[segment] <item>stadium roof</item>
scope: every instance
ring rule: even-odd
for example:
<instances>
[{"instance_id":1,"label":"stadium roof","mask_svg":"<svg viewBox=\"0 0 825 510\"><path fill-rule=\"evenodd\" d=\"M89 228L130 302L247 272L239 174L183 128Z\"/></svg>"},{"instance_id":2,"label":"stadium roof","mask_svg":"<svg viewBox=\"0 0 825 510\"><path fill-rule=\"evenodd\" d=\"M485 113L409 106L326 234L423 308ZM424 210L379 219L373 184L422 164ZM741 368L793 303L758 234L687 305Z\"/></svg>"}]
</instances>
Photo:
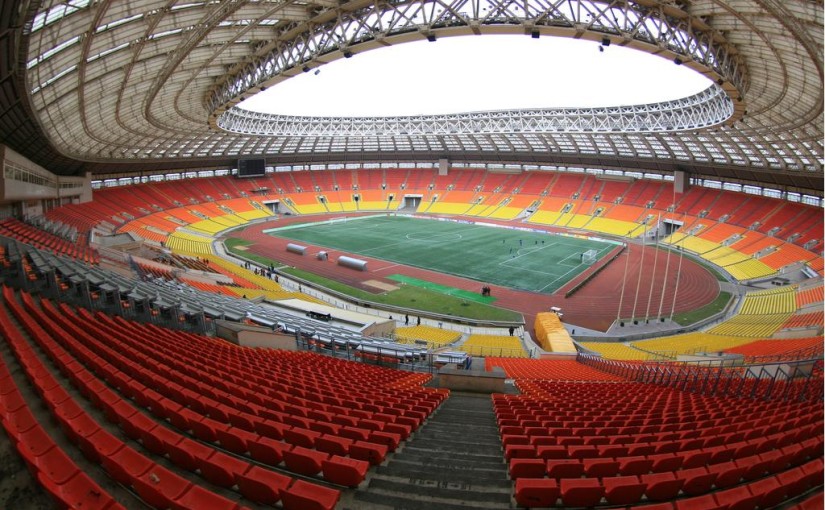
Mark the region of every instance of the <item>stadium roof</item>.
<instances>
[{"instance_id":1,"label":"stadium roof","mask_svg":"<svg viewBox=\"0 0 825 510\"><path fill-rule=\"evenodd\" d=\"M706 178L747 182L823 196L823 5L805 0L645 0L636 2L581 0L445 0L429 2L305 0L289 1L46 0L32 3L13 0L0 4L0 140L55 173L69 175L85 171L107 174L231 165L237 157L264 155L270 164L451 159L457 161L546 164L626 169L665 173L681 170ZM525 110L379 119L289 117L250 113L235 107L243 98L296 74L382 46L449 35L502 33L583 38L602 44L624 45L662 56L706 74L715 84L697 95L665 103L609 108ZM332 92L346 101L346 83Z\"/></svg>"}]
</instances>

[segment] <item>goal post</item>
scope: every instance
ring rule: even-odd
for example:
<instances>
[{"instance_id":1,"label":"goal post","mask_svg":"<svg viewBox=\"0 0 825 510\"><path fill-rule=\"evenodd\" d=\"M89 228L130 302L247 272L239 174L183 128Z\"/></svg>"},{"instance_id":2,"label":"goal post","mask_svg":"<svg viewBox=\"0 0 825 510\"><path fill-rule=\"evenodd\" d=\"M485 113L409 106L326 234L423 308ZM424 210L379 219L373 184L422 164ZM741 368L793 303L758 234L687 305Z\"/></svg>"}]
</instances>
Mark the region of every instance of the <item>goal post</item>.
<instances>
[{"instance_id":1,"label":"goal post","mask_svg":"<svg viewBox=\"0 0 825 510\"><path fill-rule=\"evenodd\" d=\"M591 265L595 263L597 259L598 251L593 249L590 249L582 253L581 258L581 263L584 265Z\"/></svg>"}]
</instances>

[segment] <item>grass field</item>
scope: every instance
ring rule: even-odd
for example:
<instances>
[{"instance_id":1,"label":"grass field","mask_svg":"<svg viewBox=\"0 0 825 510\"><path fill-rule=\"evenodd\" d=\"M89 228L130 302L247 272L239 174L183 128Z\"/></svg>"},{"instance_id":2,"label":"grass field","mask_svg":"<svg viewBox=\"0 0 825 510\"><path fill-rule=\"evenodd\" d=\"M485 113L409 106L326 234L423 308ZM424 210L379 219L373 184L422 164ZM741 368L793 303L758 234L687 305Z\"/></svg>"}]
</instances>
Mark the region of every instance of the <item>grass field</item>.
<instances>
[{"instance_id":1,"label":"grass field","mask_svg":"<svg viewBox=\"0 0 825 510\"><path fill-rule=\"evenodd\" d=\"M586 239L452 222L401 217L374 216L361 218L350 218L345 222L305 224L266 231L270 235L338 250L351 254L371 257L468 278L481 282L535 292L552 293L590 266L581 263L581 254L587 250L597 250L597 258L601 258L614 248L614 244Z\"/></svg>"}]
</instances>

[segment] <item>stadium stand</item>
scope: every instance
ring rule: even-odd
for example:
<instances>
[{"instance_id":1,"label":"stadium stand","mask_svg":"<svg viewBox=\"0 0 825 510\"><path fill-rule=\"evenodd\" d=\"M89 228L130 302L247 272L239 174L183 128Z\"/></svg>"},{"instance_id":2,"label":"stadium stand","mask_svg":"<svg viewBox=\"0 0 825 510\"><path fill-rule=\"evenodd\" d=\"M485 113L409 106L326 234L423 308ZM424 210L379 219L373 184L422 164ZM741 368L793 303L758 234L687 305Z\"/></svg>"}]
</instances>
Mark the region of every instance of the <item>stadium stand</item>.
<instances>
[{"instance_id":1,"label":"stadium stand","mask_svg":"<svg viewBox=\"0 0 825 510\"><path fill-rule=\"evenodd\" d=\"M520 358L528 356L519 338L510 336L476 334L472 334L458 347L463 351L473 356L511 357Z\"/></svg>"},{"instance_id":2,"label":"stadium stand","mask_svg":"<svg viewBox=\"0 0 825 510\"><path fill-rule=\"evenodd\" d=\"M462 335L455 331L436 328L431 326L421 325L406 327L400 327L395 329L395 336L398 341L404 343L415 343L422 342L429 346L436 347L442 347L456 342Z\"/></svg>"}]
</instances>

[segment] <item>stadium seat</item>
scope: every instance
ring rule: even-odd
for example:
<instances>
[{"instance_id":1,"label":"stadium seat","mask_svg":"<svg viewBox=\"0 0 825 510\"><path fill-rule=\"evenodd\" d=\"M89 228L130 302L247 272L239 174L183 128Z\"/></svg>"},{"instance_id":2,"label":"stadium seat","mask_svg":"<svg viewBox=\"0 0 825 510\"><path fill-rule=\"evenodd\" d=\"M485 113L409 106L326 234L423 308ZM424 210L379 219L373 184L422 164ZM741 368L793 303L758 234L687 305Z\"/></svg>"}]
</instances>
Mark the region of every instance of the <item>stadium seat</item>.
<instances>
[{"instance_id":1,"label":"stadium seat","mask_svg":"<svg viewBox=\"0 0 825 510\"><path fill-rule=\"evenodd\" d=\"M665 501L674 499L681 489L686 480L677 479L673 472L667 473L651 473L640 477L642 483L646 485L646 489L645 494L648 499L652 501Z\"/></svg>"},{"instance_id":2,"label":"stadium seat","mask_svg":"<svg viewBox=\"0 0 825 510\"><path fill-rule=\"evenodd\" d=\"M291 449L283 451L283 459L287 469L296 473L308 476L312 476L321 472L322 468L322 463L329 458L329 454L315 450L308 449L300 446L296 446Z\"/></svg>"},{"instance_id":3,"label":"stadium seat","mask_svg":"<svg viewBox=\"0 0 825 510\"><path fill-rule=\"evenodd\" d=\"M612 477L606 477L601 480L605 490L605 498L608 504L613 505L634 505L639 503L646 490L646 485L640 481L638 477L634 476L616 476Z\"/></svg>"},{"instance_id":4,"label":"stadium seat","mask_svg":"<svg viewBox=\"0 0 825 510\"><path fill-rule=\"evenodd\" d=\"M561 480L560 484L561 488L561 496L563 504L570 507L591 507L599 504L605 492L605 488L598 479L592 479L588 478L580 479L566 478Z\"/></svg>"},{"instance_id":5,"label":"stadium seat","mask_svg":"<svg viewBox=\"0 0 825 510\"><path fill-rule=\"evenodd\" d=\"M247 472L236 476L236 482L240 492L245 497L254 502L273 505L280 500L280 491L287 489L292 481L290 477L256 466L252 466Z\"/></svg>"},{"instance_id":6,"label":"stadium seat","mask_svg":"<svg viewBox=\"0 0 825 510\"><path fill-rule=\"evenodd\" d=\"M340 497L340 492L336 490L313 484L300 480L296 480L289 488L285 489L278 488L284 510L333 510Z\"/></svg>"},{"instance_id":7,"label":"stadium seat","mask_svg":"<svg viewBox=\"0 0 825 510\"><path fill-rule=\"evenodd\" d=\"M560 494L560 488L557 481L553 479L519 478L515 484L515 499L519 506L531 508L534 507L547 507L554 506Z\"/></svg>"},{"instance_id":8,"label":"stadium seat","mask_svg":"<svg viewBox=\"0 0 825 510\"><path fill-rule=\"evenodd\" d=\"M522 478L543 478L546 470L546 465L544 460L535 458L529 459L514 458L510 460L509 469L510 478L514 480Z\"/></svg>"},{"instance_id":9,"label":"stadium seat","mask_svg":"<svg viewBox=\"0 0 825 510\"><path fill-rule=\"evenodd\" d=\"M332 455L322 462L322 470L324 479L335 484L351 487L356 487L364 480L366 473L369 468L369 463L365 461L336 455Z\"/></svg>"}]
</instances>

